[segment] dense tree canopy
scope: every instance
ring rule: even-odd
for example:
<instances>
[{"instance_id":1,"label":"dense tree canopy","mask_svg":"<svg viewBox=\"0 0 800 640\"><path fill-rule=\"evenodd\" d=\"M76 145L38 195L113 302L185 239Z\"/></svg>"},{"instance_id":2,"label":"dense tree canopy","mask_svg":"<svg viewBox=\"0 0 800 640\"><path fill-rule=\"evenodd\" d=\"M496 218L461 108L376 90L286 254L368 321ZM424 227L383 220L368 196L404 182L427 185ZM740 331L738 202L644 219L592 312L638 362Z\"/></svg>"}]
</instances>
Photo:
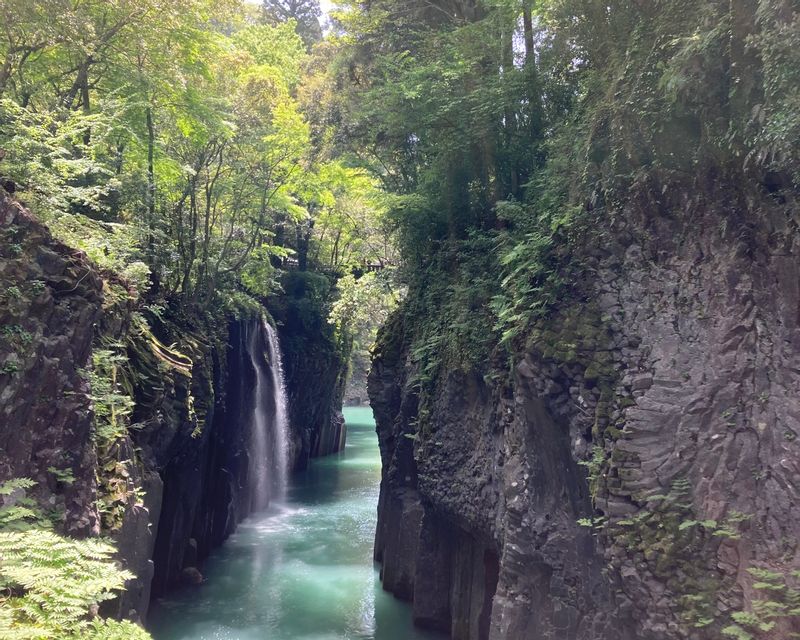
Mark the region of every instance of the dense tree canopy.
<instances>
[{"instance_id":1,"label":"dense tree canopy","mask_svg":"<svg viewBox=\"0 0 800 640\"><path fill-rule=\"evenodd\" d=\"M322 30L320 22L321 14L320 4L318 0L263 0L263 9L268 20L281 22L294 21L296 25L296 30L306 44L310 46L322 39Z\"/></svg>"},{"instance_id":2,"label":"dense tree canopy","mask_svg":"<svg viewBox=\"0 0 800 640\"><path fill-rule=\"evenodd\" d=\"M342 2L335 18L341 55L328 69L338 93L329 99L327 114L337 120L339 135L327 138L350 149L393 196L388 216L396 226L409 278L427 278L435 262L439 279L452 279L456 271L471 268L457 256L475 256L468 243L491 248L497 263L478 268L505 274L480 293L480 277L470 277L474 308L493 307L495 323L511 338L552 300L565 268L555 264L569 247L563 241L579 227L610 214L636 185L685 181L717 166L784 190L797 184L797 110L788 105L797 93L797 3L778 0L731 2L595 2L591 0L409 2L377 0Z\"/></svg>"},{"instance_id":3,"label":"dense tree canopy","mask_svg":"<svg viewBox=\"0 0 800 640\"><path fill-rule=\"evenodd\" d=\"M311 126L297 98L307 60L306 47L294 28L306 19L317 21L317 3L272 4L282 19L262 24L256 12L235 1L186 0L164 3L154 2L65 2L58 12L47 2L4 3L7 37L0 46L3 59L0 131L4 173L17 182L23 198L64 233L81 226L81 216L117 225L113 235L130 237L131 245L122 253L97 252L91 243L108 243L109 239L87 238L80 245L124 270L134 262L148 266L150 277L139 268L140 288L154 287L154 293L210 305L218 295L243 287L253 295L264 295L270 290L270 270L288 259L308 265L309 258L334 271L385 254L376 184L366 173L335 158L319 161L310 142Z\"/></svg>"},{"instance_id":4,"label":"dense tree canopy","mask_svg":"<svg viewBox=\"0 0 800 640\"><path fill-rule=\"evenodd\" d=\"M14 181L19 196L66 241L86 251L101 266L120 273L133 285L134 297L151 308L172 304L210 313L233 309L275 292L278 269L317 270L341 284L331 323L371 337L386 308L374 301L396 300L391 277L368 275L402 260L402 275L409 292L404 311L421 324L412 352L422 385L447 358L451 366L487 361L491 350L524 338L532 323L550 309L572 267L568 258L575 242L601 242L588 232L619 213L621 203L643 185L656 194L670 184L688 183L713 170L795 198L800 179L800 4L793 0L342 0L332 17L330 34L323 39L317 0L148 0L0 0L0 176ZM366 339L357 350L366 359Z\"/></svg>"}]
</instances>

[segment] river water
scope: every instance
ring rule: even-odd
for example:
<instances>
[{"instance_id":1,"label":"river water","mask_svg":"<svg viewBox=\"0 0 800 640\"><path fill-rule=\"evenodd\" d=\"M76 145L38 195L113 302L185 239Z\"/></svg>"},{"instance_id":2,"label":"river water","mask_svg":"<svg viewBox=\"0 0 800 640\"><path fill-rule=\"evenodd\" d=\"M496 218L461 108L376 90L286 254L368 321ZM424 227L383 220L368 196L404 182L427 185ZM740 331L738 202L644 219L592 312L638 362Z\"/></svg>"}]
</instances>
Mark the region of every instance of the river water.
<instances>
[{"instance_id":1,"label":"river water","mask_svg":"<svg viewBox=\"0 0 800 640\"><path fill-rule=\"evenodd\" d=\"M342 454L312 461L310 469L290 478L286 502L242 523L234 536L206 562L204 584L177 592L153 605L148 627L156 640L427 640L442 638L412 628L410 607L382 591L372 556L380 475L380 458L371 409L349 408L344 410L348 428L347 446Z\"/></svg>"}]
</instances>

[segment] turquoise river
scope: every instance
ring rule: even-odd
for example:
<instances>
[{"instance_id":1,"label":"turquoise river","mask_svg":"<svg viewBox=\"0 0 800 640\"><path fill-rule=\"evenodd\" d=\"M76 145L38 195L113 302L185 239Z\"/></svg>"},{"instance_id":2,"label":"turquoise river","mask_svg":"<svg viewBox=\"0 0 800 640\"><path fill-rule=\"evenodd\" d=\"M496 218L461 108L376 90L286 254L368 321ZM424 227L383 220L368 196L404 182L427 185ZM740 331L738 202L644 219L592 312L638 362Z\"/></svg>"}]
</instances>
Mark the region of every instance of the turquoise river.
<instances>
[{"instance_id":1,"label":"turquoise river","mask_svg":"<svg viewBox=\"0 0 800 640\"><path fill-rule=\"evenodd\" d=\"M197 587L183 589L154 604L148 626L156 640L424 640L442 638L412 628L410 607L382 591L372 554L380 476L380 458L371 410L367 408L345 409L348 431L347 448L340 455L313 461L310 469L291 478L287 502L244 522L233 537L205 563L205 582Z\"/></svg>"}]
</instances>

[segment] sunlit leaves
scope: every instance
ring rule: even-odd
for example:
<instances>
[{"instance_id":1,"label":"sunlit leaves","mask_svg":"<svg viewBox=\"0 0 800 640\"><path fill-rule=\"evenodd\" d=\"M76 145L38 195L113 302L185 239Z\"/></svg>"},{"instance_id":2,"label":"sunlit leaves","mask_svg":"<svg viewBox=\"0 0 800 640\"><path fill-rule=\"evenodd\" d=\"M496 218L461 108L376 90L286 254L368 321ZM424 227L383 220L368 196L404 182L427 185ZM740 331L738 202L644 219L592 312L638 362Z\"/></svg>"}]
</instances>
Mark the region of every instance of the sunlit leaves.
<instances>
[{"instance_id":1,"label":"sunlit leaves","mask_svg":"<svg viewBox=\"0 0 800 640\"><path fill-rule=\"evenodd\" d=\"M275 26L267 25L250 25L232 35L232 40L235 46L252 55L255 65L264 66L273 69L275 74L280 75L283 85L288 89L293 89L301 79L301 67L306 55L302 40L297 35L290 24L280 24Z\"/></svg>"},{"instance_id":2,"label":"sunlit leaves","mask_svg":"<svg viewBox=\"0 0 800 640\"><path fill-rule=\"evenodd\" d=\"M2 108L0 130L2 173L16 180L36 212L52 221L54 230L106 266L133 277L140 292L148 288L147 274L158 282L160 295L184 297L194 303L211 304L220 289L240 286L264 296L271 282L273 265L288 258L301 226L310 234L306 256L336 270L361 261L357 254L386 244L375 213L380 207L376 186L363 174L317 156L306 106L297 99L309 56L292 23L256 24L253 10L238 0L113 0L57 0L56 20L52 3L7 1L0 8L9 25L17 25L0 39ZM118 224L109 234L82 216Z\"/></svg>"},{"instance_id":3,"label":"sunlit leaves","mask_svg":"<svg viewBox=\"0 0 800 640\"><path fill-rule=\"evenodd\" d=\"M49 638L71 640L103 640L120 639L147 640L151 637L140 627L130 622L120 622L99 617L97 608L100 603L111 598L134 576L118 567L114 557L116 549L106 541L96 539L76 540L62 536L50 530L51 525L31 497L25 494L37 484L26 478L15 478L0 485L0 590L4 594L0 604L0 636L9 640L35 640Z\"/></svg>"}]
</instances>

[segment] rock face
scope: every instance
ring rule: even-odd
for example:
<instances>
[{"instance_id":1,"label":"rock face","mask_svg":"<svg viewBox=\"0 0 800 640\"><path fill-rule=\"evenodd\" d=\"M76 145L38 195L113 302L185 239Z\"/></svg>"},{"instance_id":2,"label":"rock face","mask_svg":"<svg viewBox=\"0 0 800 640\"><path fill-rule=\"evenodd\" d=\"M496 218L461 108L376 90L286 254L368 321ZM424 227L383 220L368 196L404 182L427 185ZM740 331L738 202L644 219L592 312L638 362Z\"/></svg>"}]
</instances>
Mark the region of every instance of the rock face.
<instances>
[{"instance_id":1,"label":"rock face","mask_svg":"<svg viewBox=\"0 0 800 640\"><path fill-rule=\"evenodd\" d=\"M119 602L119 614L130 616L132 609L142 616L151 597L159 597L180 584L197 584L203 560L232 534L240 522L257 508L252 483L253 466L251 441L254 424L256 373L249 343L254 339L258 353L266 353L268 338L260 317L232 321L216 342L206 343L209 332L187 320L163 326L158 345L178 343L193 363L191 377L176 375L162 377L160 385L153 379L143 381L138 388L136 421L142 425L133 432L133 445L140 451L138 471L141 484L147 488L144 504L147 518L136 508L128 510L119 534L120 554L139 579L126 590ZM304 464L309 452L303 448L304 438L315 438L314 430L298 428L290 421L290 448L287 454L290 468ZM151 344L132 349L133 368L139 372L159 371ZM267 389L268 412L274 415L273 396L267 361L259 362ZM283 356L295 361L303 357L288 350ZM309 395L309 403L319 397ZM306 408L309 413L317 409L312 406Z\"/></svg>"},{"instance_id":2,"label":"rock face","mask_svg":"<svg viewBox=\"0 0 800 640\"><path fill-rule=\"evenodd\" d=\"M99 531L99 518L96 507L95 458L90 442L92 418L88 381L85 372L90 362L94 325L101 313L103 283L100 276L84 255L60 243L24 209L0 191L0 479L27 477L39 483L32 491L63 516L64 530L75 535L87 535Z\"/></svg>"},{"instance_id":3,"label":"rock face","mask_svg":"<svg viewBox=\"0 0 800 640\"><path fill-rule=\"evenodd\" d=\"M447 631L456 639L719 639L735 612L758 610L758 602L777 602L798 585L791 572L800 568L798 496L800 477L800 415L796 399L800 381L800 277L798 235L790 203L736 194L709 181L699 197L688 198L677 188L634 196L600 248L586 250L584 276L549 319L533 328L524 347L513 353L513 370L496 383L485 382L489 370L466 372L445 366L422 404L410 351L414 336L410 320L399 313L384 330L369 383L384 465L375 551L385 588L413 603L417 623ZM786 638L800 630L797 616L779 616L765 638ZM771 595L751 570L773 571Z\"/></svg>"},{"instance_id":4,"label":"rock face","mask_svg":"<svg viewBox=\"0 0 800 640\"><path fill-rule=\"evenodd\" d=\"M144 321L124 283L113 274L99 272L84 255L58 242L27 210L4 195L0 199L0 482L26 476L38 483L31 493L61 520L63 531L72 535L110 535L117 543L121 562L137 576L117 600L104 604L105 613L144 621L150 600L177 585L201 581L202 560L234 531L239 522L254 510L252 440L257 365L262 370L268 412L275 412L268 356L254 358L252 353L267 354L267 333L260 313L218 324L177 304ZM333 340L319 306L311 324L302 308L306 295L273 301L281 316L284 360L291 397L288 468L305 465L309 457L337 451L344 443L344 428L340 410L346 359ZM118 361L113 392L130 396L135 407L131 415L120 416L121 435L102 449L95 436L92 378L93 354L110 349Z\"/></svg>"},{"instance_id":5,"label":"rock face","mask_svg":"<svg viewBox=\"0 0 800 640\"><path fill-rule=\"evenodd\" d=\"M202 353L208 361L196 358L192 393L194 417L188 410L185 401L187 389L178 387L161 399L164 410L155 411L149 406L150 415L173 416L167 420L151 419L135 435L135 442L142 451L145 466L154 469L164 483L153 555L155 567L152 590L154 596L161 595L182 581L187 569L197 569L201 560L233 533L238 523L253 511L250 447L255 401L255 369L247 346L255 331L255 339L265 346L263 325L257 317L231 323L228 334L227 351L213 350ZM196 412L204 416L199 423Z\"/></svg>"},{"instance_id":6,"label":"rock face","mask_svg":"<svg viewBox=\"0 0 800 640\"><path fill-rule=\"evenodd\" d=\"M270 298L267 306L277 325L283 352L284 371L289 399L290 423L299 435L297 465L301 469L307 465L309 458L328 455L342 450L346 440L346 430L342 411L350 345L340 344L328 320L331 285L326 276L307 272L288 272L282 280L283 295Z\"/></svg>"},{"instance_id":7,"label":"rock face","mask_svg":"<svg viewBox=\"0 0 800 640\"><path fill-rule=\"evenodd\" d=\"M487 387L479 377L451 373L439 386L428 433L417 435L413 426L418 417L418 398L407 391L404 350L381 352L370 378L371 401L377 420L384 466L376 541L376 560L382 563L383 588L413 602L415 619L419 625L448 632L455 638L617 638L623 626L616 625L606 633L613 601L601 575L602 558L595 550L590 532L579 527L576 520L591 513L589 494L581 467L571 458L568 432L549 415L542 401L522 387L510 397Z\"/></svg>"}]
</instances>

